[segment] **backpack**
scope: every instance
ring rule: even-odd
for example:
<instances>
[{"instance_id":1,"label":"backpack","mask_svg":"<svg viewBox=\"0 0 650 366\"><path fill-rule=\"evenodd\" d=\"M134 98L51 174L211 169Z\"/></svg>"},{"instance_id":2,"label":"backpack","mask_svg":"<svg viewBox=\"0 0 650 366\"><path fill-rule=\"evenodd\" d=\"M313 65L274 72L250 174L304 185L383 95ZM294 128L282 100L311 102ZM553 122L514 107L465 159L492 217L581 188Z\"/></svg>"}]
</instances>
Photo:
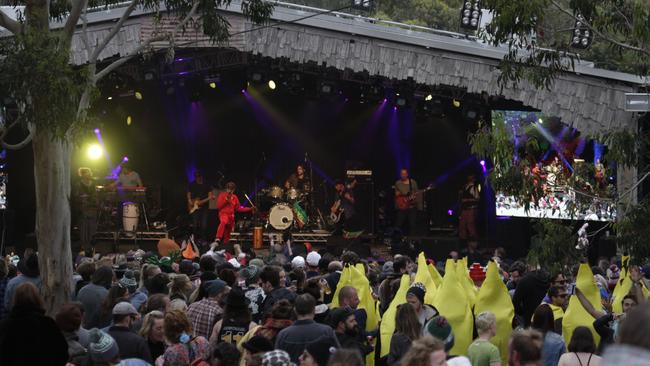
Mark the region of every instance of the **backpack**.
<instances>
[{"instance_id":1,"label":"backpack","mask_svg":"<svg viewBox=\"0 0 650 366\"><path fill-rule=\"evenodd\" d=\"M190 361L189 365L192 366L211 366L211 364L206 361L202 358L200 357L196 357L195 359L195 355L193 350L191 346L191 344L195 339L192 340L192 341L187 344L186 345L186 346L188 350L188 358Z\"/></svg>"}]
</instances>

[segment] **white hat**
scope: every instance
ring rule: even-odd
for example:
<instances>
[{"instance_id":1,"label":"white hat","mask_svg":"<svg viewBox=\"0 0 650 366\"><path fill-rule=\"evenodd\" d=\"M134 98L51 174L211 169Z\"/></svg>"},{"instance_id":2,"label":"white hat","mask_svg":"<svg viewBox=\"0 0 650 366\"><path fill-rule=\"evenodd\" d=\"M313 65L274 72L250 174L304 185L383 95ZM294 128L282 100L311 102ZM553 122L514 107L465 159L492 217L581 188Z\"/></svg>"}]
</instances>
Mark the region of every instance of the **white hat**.
<instances>
[{"instance_id":1,"label":"white hat","mask_svg":"<svg viewBox=\"0 0 650 366\"><path fill-rule=\"evenodd\" d=\"M318 266L321 256L318 252L314 251L313 251L307 254L306 261L308 265L314 267Z\"/></svg>"},{"instance_id":2,"label":"white hat","mask_svg":"<svg viewBox=\"0 0 650 366\"><path fill-rule=\"evenodd\" d=\"M296 269L297 268L304 268L305 266L305 260L304 258L300 256L297 256L293 258L291 262L292 268Z\"/></svg>"},{"instance_id":3,"label":"white hat","mask_svg":"<svg viewBox=\"0 0 650 366\"><path fill-rule=\"evenodd\" d=\"M228 262L229 263L236 269L240 268L241 266L239 262L235 258L231 258Z\"/></svg>"}]
</instances>

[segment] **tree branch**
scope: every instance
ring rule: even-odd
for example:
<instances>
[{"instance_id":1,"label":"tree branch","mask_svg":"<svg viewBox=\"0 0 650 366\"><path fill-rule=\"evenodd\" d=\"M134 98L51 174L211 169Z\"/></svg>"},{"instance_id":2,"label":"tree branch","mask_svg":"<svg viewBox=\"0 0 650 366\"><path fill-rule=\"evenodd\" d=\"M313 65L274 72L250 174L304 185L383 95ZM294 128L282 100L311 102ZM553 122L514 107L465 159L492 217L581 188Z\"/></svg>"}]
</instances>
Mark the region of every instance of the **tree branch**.
<instances>
[{"instance_id":1,"label":"tree branch","mask_svg":"<svg viewBox=\"0 0 650 366\"><path fill-rule=\"evenodd\" d=\"M21 117L17 117L15 121L11 123L5 128L4 128L0 134L0 141L4 141L4 139L10 130L17 125L22 121L22 118Z\"/></svg>"},{"instance_id":2,"label":"tree branch","mask_svg":"<svg viewBox=\"0 0 650 366\"><path fill-rule=\"evenodd\" d=\"M84 45L84 46L86 53L86 57L90 60L92 53L88 36L87 27L88 22L87 21L87 17L85 9L84 12L81 16L82 24L82 32L80 36Z\"/></svg>"},{"instance_id":3,"label":"tree branch","mask_svg":"<svg viewBox=\"0 0 650 366\"><path fill-rule=\"evenodd\" d=\"M32 128L28 128L29 132L29 133L28 137L27 135L24 140L16 144L10 144L5 141L3 138L0 142L0 144L4 149L13 150L18 150L23 148L29 144L33 139L34 133L34 129Z\"/></svg>"},{"instance_id":4,"label":"tree branch","mask_svg":"<svg viewBox=\"0 0 650 366\"><path fill-rule=\"evenodd\" d=\"M602 38L606 41L622 48L650 56L650 51L643 48L634 46L618 41L612 37L606 35L597 29L596 29L585 19L580 19L581 22L595 34ZM555 0L551 0L551 4L553 4L558 10L576 20L579 20L573 13L565 9Z\"/></svg>"},{"instance_id":5,"label":"tree branch","mask_svg":"<svg viewBox=\"0 0 650 366\"><path fill-rule=\"evenodd\" d=\"M199 2L195 1L191 9L183 20L177 24L173 31L150 38L143 43L137 48L125 56L117 60L110 64L95 75L95 83L105 76L137 55L149 46L151 43L167 39L171 42L177 33L186 23L190 21L197 11L199 6Z\"/></svg>"},{"instance_id":6,"label":"tree branch","mask_svg":"<svg viewBox=\"0 0 650 366\"><path fill-rule=\"evenodd\" d=\"M90 64L96 62L101 52L105 49L108 44L117 34L121 29L124 23L130 16L133 11L134 11L138 4L138 0L131 0L131 2L124 12L121 17L116 24L114 24L109 33L95 49L92 54L89 60Z\"/></svg>"},{"instance_id":7,"label":"tree branch","mask_svg":"<svg viewBox=\"0 0 650 366\"><path fill-rule=\"evenodd\" d=\"M17 34L21 32L21 24L17 21L12 19L6 14L1 10L0 11L0 27L6 28L8 30L13 34Z\"/></svg>"},{"instance_id":8,"label":"tree branch","mask_svg":"<svg viewBox=\"0 0 650 366\"><path fill-rule=\"evenodd\" d=\"M65 24L63 30L66 40L70 41L73 36L79 19L82 13L85 13L86 7L87 9L88 0L72 0L72 7Z\"/></svg>"}]
</instances>

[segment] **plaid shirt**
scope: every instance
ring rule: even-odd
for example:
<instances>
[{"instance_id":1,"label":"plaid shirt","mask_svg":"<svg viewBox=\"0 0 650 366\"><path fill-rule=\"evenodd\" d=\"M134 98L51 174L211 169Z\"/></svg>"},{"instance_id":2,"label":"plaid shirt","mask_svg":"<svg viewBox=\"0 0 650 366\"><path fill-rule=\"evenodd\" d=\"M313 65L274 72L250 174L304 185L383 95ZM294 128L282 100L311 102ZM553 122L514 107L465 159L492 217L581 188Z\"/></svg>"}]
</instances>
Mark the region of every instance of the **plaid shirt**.
<instances>
[{"instance_id":1,"label":"plaid shirt","mask_svg":"<svg viewBox=\"0 0 650 366\"><path fill-rule=\"evenodd\" d=\"M192 324L195 336L201 336L209 339L213 327L223 313L223 309L219 306L218 302L208 298L205 298L190 305L187 310L187 315Z\"/></svg>"}]
</instances>

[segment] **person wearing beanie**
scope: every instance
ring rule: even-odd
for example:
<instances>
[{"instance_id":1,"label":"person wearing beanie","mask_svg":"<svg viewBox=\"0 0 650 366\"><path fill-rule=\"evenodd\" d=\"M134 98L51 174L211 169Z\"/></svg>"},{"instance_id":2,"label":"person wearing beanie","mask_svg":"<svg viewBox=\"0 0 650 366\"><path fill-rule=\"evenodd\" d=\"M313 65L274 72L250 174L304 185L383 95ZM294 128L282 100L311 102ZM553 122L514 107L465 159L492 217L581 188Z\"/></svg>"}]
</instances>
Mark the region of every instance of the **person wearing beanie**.
<instances>
[{"instance_id":1,"label":"person wearing beanie","mask_svg":"<svg viewBox=\"0 0 650 366\"><path fill-rule=\"evenodd\" d=\"M93 365L114 365L120 362L120 358L119 349L114 339L109 335L96 328L90 330L90 343L88 349L88 353Z\"/></svg>"},{"instance_id":2,"label":"person wearing beanie","mask_svg":"<svg viewBox=\"0 0 650 366\"><path fill-rule=\"evenodd\" d=\"M187 316L191 323L196 336L207 338L209 337L217 318L223 314L223 310L220 304L230 290L225 281L218 279L202 283L206 297L189 305L187 312Z\"/></svg>"},{"instance_id":3,"label":"person wearing beanie","mask_svg":"<svg viewBox=\"0 0 650 366\"><path fill-rule=\"evenodd\" d=\"M426 295L426 289L422 283L417 282L412 285L407 291L406 298L407 302L413 307L415 311L422 328L424 328L425 325L429 320L438 315L438 311L430 305L424 303L425 293Z\"/></svg>"},{"instance_id":4,"label":"person wearing beanie","mask_svg":"<svg viewBox=\"0 0 650 366\"><path fill-rule=\"evenodd\" d=\"M135 276L133 271L131 270L126 270L123 275L121 279L119 281L120 286L121 286L127 289L130 295L134 294L137 288L137 281L135 280Z\"/></svg>"},{"instance_id":5,"label":"person wearing beanie","mask_svg":"<svg viewBox=\"0 0 650 366\"><path fill-rule=\"evenodd\" d=\"M12 310L5 319L0 322L0 366L44 365L64 366L68 360L68 345L61 331L53 319L45 315L44 303L35 285L30 282L25 282L18 286L15 290Z\"/></svg>"},{"instance_id":6,"label":"person wearing beanie","mask_svg":"<svg viewBox=\"0 0 650 366\"><path fill-rule=\"evenodd\" d=\"M304 352L299 357L301 366L327 366L329 359L338 347L331 339L323 338L306 345Z\"/></svg>"},{"instance_id":7,"label":"person wearing beanie","mask_svg":"<svg viewBox=\"0 0 650 366\"><path fill-rule=\"evenodd\" d=\"M137 358L150 363L154 363L146 340L131 330L132 326L135 321L140 319L140 315L130 302L123 301L115 305L112 310L113 322L114 325L109 328L107 333L114 339L119 349L119 354L122 359Z\"/></svg>"},{"instance_id":8,"label":"person wearing beanie","mask_svg":"<svg viewBox=\"0 0 650 366\"><path fill-rule=\"evenodd\" d=\"M8 281L5 289L4 300L4 311L8 313L13 305L13 299L14 293L17 287L22 284L28 282L34 284L40 291L41 285L41 281L38 261L38 257L35 252L19 261L17 267L18 267L19 275Z\"/></svg>"},{"instance_id":9,"label":"person wearing beanie","mask_svg":"<svg viewBox=\"0 0 650 366\"><path fill-rule=\"evenodd\" d=\"M451 326L445 317L441 316L435 316L426 324L425 329L425 333L429 334L435 338L442 341L445 345L445 351L448 352L453 348L455 342L454 339L454 335Z\"/></svg>"},{"instance_id":10,"label":"person wearing beanie","mask_svg":"<svg viewBox=\"0 0 650 366\"><path fill-rule=\"evenodd\" d=\"M307 254L306 260L307 266L306 272L306 276L309 280L309 278L315 277L320 275L319 267L319 263L321 259L321 255L318 252L312 251Z\"/></svg>"},{"instance_id":11,"label":"person wearing beanie","mask_svg":"<svg viewBox=\"0 0 650 366\"><path fill-rule=\"evenodd\" d=\"M114 274L112 268L107 266L101 266L96 269L91 278L91 283L81 288L77 296L77 300L83 304L84 310L84 318L82 323L84 328L89 329L99 326L100 313L104 301L108 295L113 280Z\"/></svg>"},{"instance_id":12,"label":"person wearing beanie","mask_svg":"<svg viewBox=\"0 0 650 366\"><path fill-rule=\"evenodd\" d=\"M271 351L264 353L262 357L262 366L296 366L295 363L291 362L289 354L285 351L276 349Z\"/></svg>"},{"instance_id":13,"label":"person wearing beanie","mask_svg":"<svg viewBox=\"0 0 650 366\"><path fill-rule=\"evenodd\" d=\"M265 266L264 261L260 258L254 258L249 261L249 265L251 266L255 266L261 269Z\"/></svg>"}]
</instances>

